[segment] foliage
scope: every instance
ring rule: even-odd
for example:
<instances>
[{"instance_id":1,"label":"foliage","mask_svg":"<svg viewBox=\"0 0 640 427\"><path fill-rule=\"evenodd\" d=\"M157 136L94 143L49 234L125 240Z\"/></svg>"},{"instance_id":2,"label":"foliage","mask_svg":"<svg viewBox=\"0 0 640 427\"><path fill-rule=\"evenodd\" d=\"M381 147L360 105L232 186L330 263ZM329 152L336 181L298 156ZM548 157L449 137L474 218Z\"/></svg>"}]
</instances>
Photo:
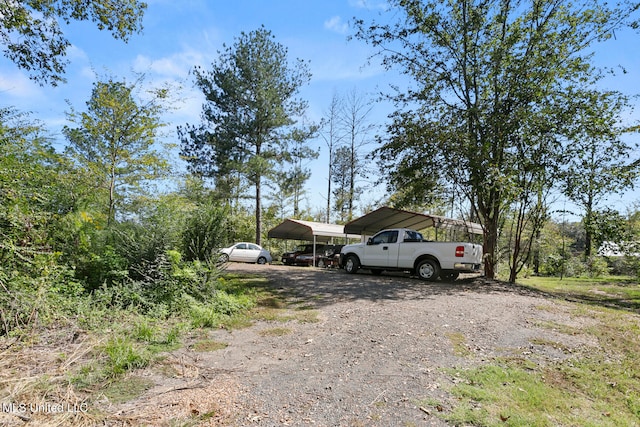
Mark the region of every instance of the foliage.
<instances>
[{"instance_id":1,"label":"foliage","mask_svg":"<svg viewBox=\"0 0 640 427\"><path fill-rule=\"evenodd\" d=\"M151 357L149 353L142 350L134 343L125 337L114 337L105 344L103 350L107 357L107 362L105 368L105 374L109 377L114 377L122 374L130 370L147 366L151 362Z\"/></svg>"},{"instance_id":2,"label":"foliage","mask_svg":"<svg viewBox=\"0 0 640 427\"><path fill-rule=\"evenodd\" d=\"M55 255L41 254L33 257L27 268L22 271L14 270L0 270L0 336L22 331L27 331L40 326L45 326L66 316L75 313L77 299L83 292L82 284L74 279L73 271L58 262Z\"/></svg>"},{"instance_id":3,"label":"foliage","mask_svg":"<svg viewBox=\"0 0 640 427\"><path fill-rule=\"evenodd\" d=\"M97 190L104 192L108 201L104 211L107 218L107 225L111 224L115 218L117 204L122 202L125 196L139 192L140 185L147 180L158 177L169 169L169 164L153 147L159 130L163 125L159 118L164 109L162 102L167 96L167 91L163 89L152 92L150 99L142 103L134 98L135 91L141 83L141 79L132 84L110 80L95 82L91 96L87 104L87 111L82 113L74 110L68 114L68 119L78 127L65 126L63 132L69 141L68 152L80 165L90 172Z\"/></svg>"},{"instance_id":4,"label":"foliage","mask_svg":"<svg viewBox=\"0 0 640 427\"><path fill-rule=\"evenodd\" d=\"M313 133L313 128L296 127L295 117L304 115L307 103L296 98L301 86L307 83L310 77L307 64L300 60L290 65L287 56L287 49L275 42L272 33L263 27L249 33L242 33L233 46L228 46L208 72L197 66L194 70L197 85L206 97L202 116L203 124L198 127L188 125L178 130L182 143L182 155L187 159L189 171L199 176L214 178L217 189L224 189L226 198L229 203L242 195L240 191L243 180L255 188L255 241L260 245L262 228L261 219L262 180L273 173L275 164L281 162L287 142L293 140L303 141Z\"/></svg>"},{"instance_id":5,"label":"foliage","mask_svg":"<svg viewBox=\"0 0 640 427\"><path fill-rule=\"evenodd\" d=\"M563 160L564 149L576 137L573 126L586 111L580 94L596 92L592 89L599 76L590 63L589 47L597 41L605 40L635 9L627 4L612 7L593 0L572 4L567 2L545 1L533 3L490 1L485 2L397 0L392 3L397 20L389 24L356 21L357 37L376 47L386 68L397 67L412 80L415 86L391 96L400 108L391 116L392 122L387 128L388 137L377 152L382 167L390 172L391 188L410 188L418 195L425 197L435 192L458 191L467 199L473 214L484 226L485 274L492 278L498 258L499 233L507 211L525 195L531 204L521 206L528 212L554 183Z\"/></svg>"},{"instance_id":6,"label":"foliage","mask_svg":"<svg viewBox=\"0 0 640 427\"><path fill-rule=\"evenodd\" d=\"M0 3L0 37L4 50L4 56L14 62L18 67L31 72L31 78L41 84L50 83L54 86L65 81L63 75L67 62L63 60L67 49L71 44L65 37L61 28L61 22L67 24L74 20L81 21L93 21L100 30L109 30L115 38L126 42L130 35L142 29L141 22L147 4L136 0L129 0L116 2L102 1L81 2L74 0L57 0L55 1L9 1Z\"/></svg>"},{"instance_id":7,"label":"foliage","mask_svg":"<svg viewBox=\"0 0 640 427\"><path fill-rule=\"evenodd\" d=\"M312 159L318 158L319 152L306 145L306 141L311 138L318 128L312 125L308 130L292 132L292 140L290 145L283 153L283 157L287 163L291 165L289 169L278 171L274 173L274 179L277 189L273 199L279 200L284 212L284 207L292 206L293 210L292 215L286 215L295 218L300 218L301 210L300 204L305 193L304 186L311 176L311 171L307 166L308 162Z\"/></svg>"},{"instance_id":8,"label":"foliage","mask_svg":"<svg viewBox=\"0 0 640 427\"><path fill-rule=\"evenodd\" d=\"M602 212L598 212L598 207L607 196L617 193L622 193L633 186L640 173L640 163L628 160L632 152L637 149L637 145L626 142L619 136L627 131L618 124L621 112L628 108L628 99L620 94L613 92L576 94L576 98L583 96L583 113L578 116L571 140L574 142L568 147L561 175L561 186L563 193L583 210L586 235L585 257L590 257L593 243L598 247L606 239L619 240L620 233L613 233L605 228L611 221L602 221L614 213L610 209L606 209ZM604 237L607 233L612 237Z\"/></svg>"},{"instance_id":9,"label":"foliage","mask_svg":"<svg viewBox=\"0 0 640 427\"><path fill-rule=\"evenodd\" d=\"M47 250L49 234L48 227L55 217L55 212L65 209L64 195L56 185L59 181L57 175L66 172L60 168L61 160L49 143L40 124L30 119L27 115L10 108L0 109L0 264L6 269L28 267L34 257Z\"/></svg>"},{"instance_id":10,"label":"foliage","mask_svg":"<svg viewBox=\"0 0 640 427\"><path fill-rule=\"evenodd\" d=\"M208 261L215 260L217 250L221 248L227 237L228 232L230 217L228 208L209 203L199 206L193 211L188 219L182 235L182 244L183 252L187 260L195 260Z\"/></svg>"},{"instance_id":11,"label":"foliage","mask_svg":"<svg viewBox=\"0 0 640 427\"><path fill-rule=\"evenodd\" d=\"M593 244L596 248L600 248L605 242L613 242L620 244L633 240L633 236L629 232L627 228L627 220L618 212L610 208L606 208L601 210L596 210L590 209L588 214L583 220L585 231L588 237L585 250L585 254L590 256L591 252L590 247Z\"/></svg>"},{"instance_id":12,"label":"foliage","mask_svg":"<svg viewBox=\"0 0 640 427\"><path fill-rule=\"evenodd\" d=\"M355 184L355 175L353 171L360 166L361 160L353 155L353 153L347 146L343 146L336 149L334 156L334 162L332 168L332 182L336 185L333 191L334 203L333 209L336 212L340 222L347 222L352 219L354 204L359 199L363 192L363 189Z\"/></svg>"}]
</instances>

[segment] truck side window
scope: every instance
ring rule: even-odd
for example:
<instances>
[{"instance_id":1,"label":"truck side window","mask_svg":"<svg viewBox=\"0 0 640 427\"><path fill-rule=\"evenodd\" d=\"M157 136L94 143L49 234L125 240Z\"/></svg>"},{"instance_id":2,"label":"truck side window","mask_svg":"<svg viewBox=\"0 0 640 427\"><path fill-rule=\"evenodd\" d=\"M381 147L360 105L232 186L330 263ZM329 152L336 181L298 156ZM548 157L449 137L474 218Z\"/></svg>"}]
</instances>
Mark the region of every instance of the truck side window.
<instances>
[{"instance_id":1,"label":"truck side window","mask_svg":"<svg viewBox=\"0 0 640 427\"><path fill-rule=\"evenodd\" d=\"M397 229L392 231L388 231L380 233L377 235L372 239L371 244L374 245L385 243L397 243L398 233Z\"/></svg>"}]
</instances>

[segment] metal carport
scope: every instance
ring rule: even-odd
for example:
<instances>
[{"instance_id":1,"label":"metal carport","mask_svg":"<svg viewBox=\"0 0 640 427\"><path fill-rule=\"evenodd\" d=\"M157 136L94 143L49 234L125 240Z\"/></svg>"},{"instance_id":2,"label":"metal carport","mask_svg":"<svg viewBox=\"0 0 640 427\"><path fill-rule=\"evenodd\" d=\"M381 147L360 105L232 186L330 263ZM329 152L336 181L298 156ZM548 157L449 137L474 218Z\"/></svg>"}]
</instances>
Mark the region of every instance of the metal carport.
<instances>
[{"instance_id":1,"label":"metal carport","mask_svg":"<svg viewBox=\"0 0 640 427\"><path fill-rule=\"evenodd\" d=\"M456 230L472 234L483 234L482 226L479 224L461 220L432 215L417 213L389 207L382 207L344 225L344 232L349 234L372 235L383 229L394 228L408 228L420 230L430 227L438 229Z\"/></svg>"},{"instance_id":2,"label":"metal carport","mask_svg":"<svg viewBox=\"0 0 640 427\"><path fill-rule=\"evenodd\" d=\"M343 225L332 224L292 219L286 219L282 223L268 231L268 237L282 239L295 240L312 241L314 250L313 255L315 259L315 248L317 242L327 243L333 238L341 237L345 238L360 239L360 235L348 235L345 231Z\"/></svg>"}]
</instances>

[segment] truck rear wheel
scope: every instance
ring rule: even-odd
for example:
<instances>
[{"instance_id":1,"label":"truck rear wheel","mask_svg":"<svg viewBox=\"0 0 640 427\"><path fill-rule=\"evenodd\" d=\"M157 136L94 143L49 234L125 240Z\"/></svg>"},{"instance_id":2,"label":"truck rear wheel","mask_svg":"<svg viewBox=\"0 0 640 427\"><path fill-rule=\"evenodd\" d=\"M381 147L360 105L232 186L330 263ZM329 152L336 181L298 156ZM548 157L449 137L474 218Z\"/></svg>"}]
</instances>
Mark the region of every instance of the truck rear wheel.
<instances>
[{"instance_id":1,"label":"truck rear wheel","mask_svg":"<svg viewBox=\"0 0 640 427\"><path fill-rule=\"evenodd\" d=\"M429 259L425 259L420 261L416 269L417 274L420 279L430 281L435 281L438 277L440 273L440 269L438 265L434 260Z\"/></svg>"},{"instance_id":2,"label":"truck rear wheel","mask_svg":"<svg viewBox=\"0 0 640 427\"><path fill-rule=\"evenodd\" d=\"M359 260L358 259L355 255L348 255L345 260L344 264L344 268L346 272L351 274L356 273L359 268L360 264Z\"/></svg>"}]
</instances>

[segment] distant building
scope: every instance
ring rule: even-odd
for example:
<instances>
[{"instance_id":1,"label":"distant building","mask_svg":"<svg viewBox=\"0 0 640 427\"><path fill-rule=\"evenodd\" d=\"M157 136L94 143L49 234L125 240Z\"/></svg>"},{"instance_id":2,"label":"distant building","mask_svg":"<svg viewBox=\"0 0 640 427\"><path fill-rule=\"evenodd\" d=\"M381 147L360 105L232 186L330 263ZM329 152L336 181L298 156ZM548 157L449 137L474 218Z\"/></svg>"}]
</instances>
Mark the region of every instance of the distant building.
<instances>
[{"instance_id":1,"label":"distant building","mask_svg":"<svg viewBox=\"0 0 640 427\"><path fill-rule=\"evenodd\" d=\"M597 251L597 256L613 257L632 256L636 257L640 257L640 242L625 242L615 243L617 242L604 241Z\"/></svg>"}]
</instances>

